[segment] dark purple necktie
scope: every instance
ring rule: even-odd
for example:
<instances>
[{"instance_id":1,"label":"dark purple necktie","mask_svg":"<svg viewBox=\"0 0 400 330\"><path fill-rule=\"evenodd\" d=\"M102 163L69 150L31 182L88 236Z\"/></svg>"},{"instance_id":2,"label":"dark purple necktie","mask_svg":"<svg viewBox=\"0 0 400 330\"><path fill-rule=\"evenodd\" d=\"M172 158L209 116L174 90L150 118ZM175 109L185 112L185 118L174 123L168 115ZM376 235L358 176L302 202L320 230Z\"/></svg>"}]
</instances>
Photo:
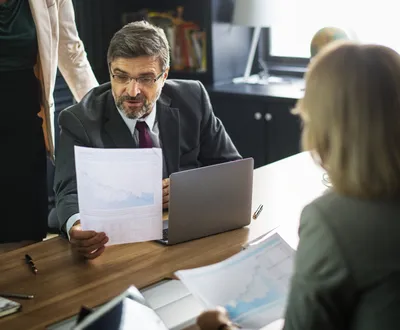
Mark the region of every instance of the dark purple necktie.
<instances>
[{"instance_id":1,"label":"dark purple necktie","mask_svg":"<svg viewBox=\"0 0 400 330\"><path fill-rule=\"evenodd\" d=\"M138 130L139 134L139 148L151 148L154 146L153 145L149 132L147 123L143 121L137 121L136 124L136 129Z\"/></svg>"}]
</instances>

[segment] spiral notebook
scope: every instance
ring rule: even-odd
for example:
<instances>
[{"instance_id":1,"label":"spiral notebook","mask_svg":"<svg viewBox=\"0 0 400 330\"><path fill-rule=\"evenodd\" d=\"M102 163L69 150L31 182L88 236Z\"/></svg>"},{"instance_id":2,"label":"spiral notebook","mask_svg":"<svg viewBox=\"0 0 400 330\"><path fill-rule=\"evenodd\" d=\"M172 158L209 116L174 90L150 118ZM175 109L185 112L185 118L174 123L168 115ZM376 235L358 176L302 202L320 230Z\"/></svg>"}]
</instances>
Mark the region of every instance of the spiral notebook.
<instances>
[{"instance_id":1,"label":"spiral notebook","mask_svg":"<svg viewBox=\"0 0 400 330\"><path fill-rule=\"evenodd\" d=\"M10 300L6 298L0 297L0 318L10 314L12 314L19 311L21 308L21 304L17 302Z\"/></svg>"}]
</instances>

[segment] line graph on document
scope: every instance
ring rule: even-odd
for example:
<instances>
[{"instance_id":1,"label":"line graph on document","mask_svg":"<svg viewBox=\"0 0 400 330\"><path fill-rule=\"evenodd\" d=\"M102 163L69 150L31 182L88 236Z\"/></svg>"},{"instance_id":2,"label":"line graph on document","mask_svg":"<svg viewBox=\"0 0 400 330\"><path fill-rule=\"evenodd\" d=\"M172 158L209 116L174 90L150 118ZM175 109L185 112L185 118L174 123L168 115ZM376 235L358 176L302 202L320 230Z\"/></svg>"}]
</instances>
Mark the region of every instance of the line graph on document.
<instances>
[{"instance_id":1,"label":"line graph on document","mask_svg":"<svg viewBox=\"0 0 400 330\"><path fill-rule=\"evenodd\" d=\"M293 250L284 244L277 244L267 249L260 250L253 260L255 260L247 268L248 273L246 277L247 281L242 281L236 285L236 297L228 302L225 307L232 318L251 312L255 312L262 308L267 308L278 304L282 305L286 300L290 279L293 268Z\"/></svg>"},{"instance_id":2,"label":"line graph on document","mask_svg":"<svg viewBox=\"0 0 400 330\"><path fill-rule=\"evenodd\" d=\"M154 183L151 179L152 176L145 173L151 169L143 169L136 171L131 168L125 169L127 164L123 162L114 166L108 165L107 169L103 168L102 164L93 164L90 168L90 173L85 170L77 171L77 176L79 192L79 202L82 209L114 210L142 206L154 205ZM142 178L151 178L146 180Z\"/></svg>"}]
</instances>

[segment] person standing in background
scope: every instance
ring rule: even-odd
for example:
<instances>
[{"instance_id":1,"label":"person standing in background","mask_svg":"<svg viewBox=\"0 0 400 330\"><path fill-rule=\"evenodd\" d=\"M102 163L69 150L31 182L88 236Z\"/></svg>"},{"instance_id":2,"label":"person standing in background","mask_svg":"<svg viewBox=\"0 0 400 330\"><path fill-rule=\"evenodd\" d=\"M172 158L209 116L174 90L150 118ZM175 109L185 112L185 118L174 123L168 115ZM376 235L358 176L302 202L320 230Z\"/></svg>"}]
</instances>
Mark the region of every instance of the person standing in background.
<instances>
[{"instance_id":1,"label":"person standing in background","mask_svg":"<svg viewBox=\"0 0 400 330\"><path fill-rule=\"evenodd\" d=\"M71 0L0 0L0 107L2 118L0 122L0 147L3 154L0 174L4 196L0 202L2 214L0 236L0 253L42 240L47 234L47 219L46 150L49 157L54 158L53 140L51 123L54 113L53 93L58 67L77 101L98 84L87 58L85 50L76 28L73 4Z\"/></svg>"}]
</instances>

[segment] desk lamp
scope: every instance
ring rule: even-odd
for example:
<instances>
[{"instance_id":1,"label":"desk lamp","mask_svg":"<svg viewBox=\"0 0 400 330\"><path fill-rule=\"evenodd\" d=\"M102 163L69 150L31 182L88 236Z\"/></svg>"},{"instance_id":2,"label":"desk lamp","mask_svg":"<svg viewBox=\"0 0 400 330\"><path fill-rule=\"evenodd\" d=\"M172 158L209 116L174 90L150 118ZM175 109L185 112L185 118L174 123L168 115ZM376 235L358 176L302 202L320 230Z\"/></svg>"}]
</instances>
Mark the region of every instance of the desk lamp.
<instances>
[{"instance_id":1,"label":"desk lamp","mask_svg":"<svg viewBox=\"0 0 400 330\"><path fill-rule=\"evenodd\" d=\"M262 27L270 27L272 22L272 12L270 6L270 0L236 0L234 10L233 19L232 23L236 25L240 25L254 27L251 46L245 70L244 77L234 78L233 82L238 83L245 83L249 81L251 70Z\"/></svg>"}]
</instances>

